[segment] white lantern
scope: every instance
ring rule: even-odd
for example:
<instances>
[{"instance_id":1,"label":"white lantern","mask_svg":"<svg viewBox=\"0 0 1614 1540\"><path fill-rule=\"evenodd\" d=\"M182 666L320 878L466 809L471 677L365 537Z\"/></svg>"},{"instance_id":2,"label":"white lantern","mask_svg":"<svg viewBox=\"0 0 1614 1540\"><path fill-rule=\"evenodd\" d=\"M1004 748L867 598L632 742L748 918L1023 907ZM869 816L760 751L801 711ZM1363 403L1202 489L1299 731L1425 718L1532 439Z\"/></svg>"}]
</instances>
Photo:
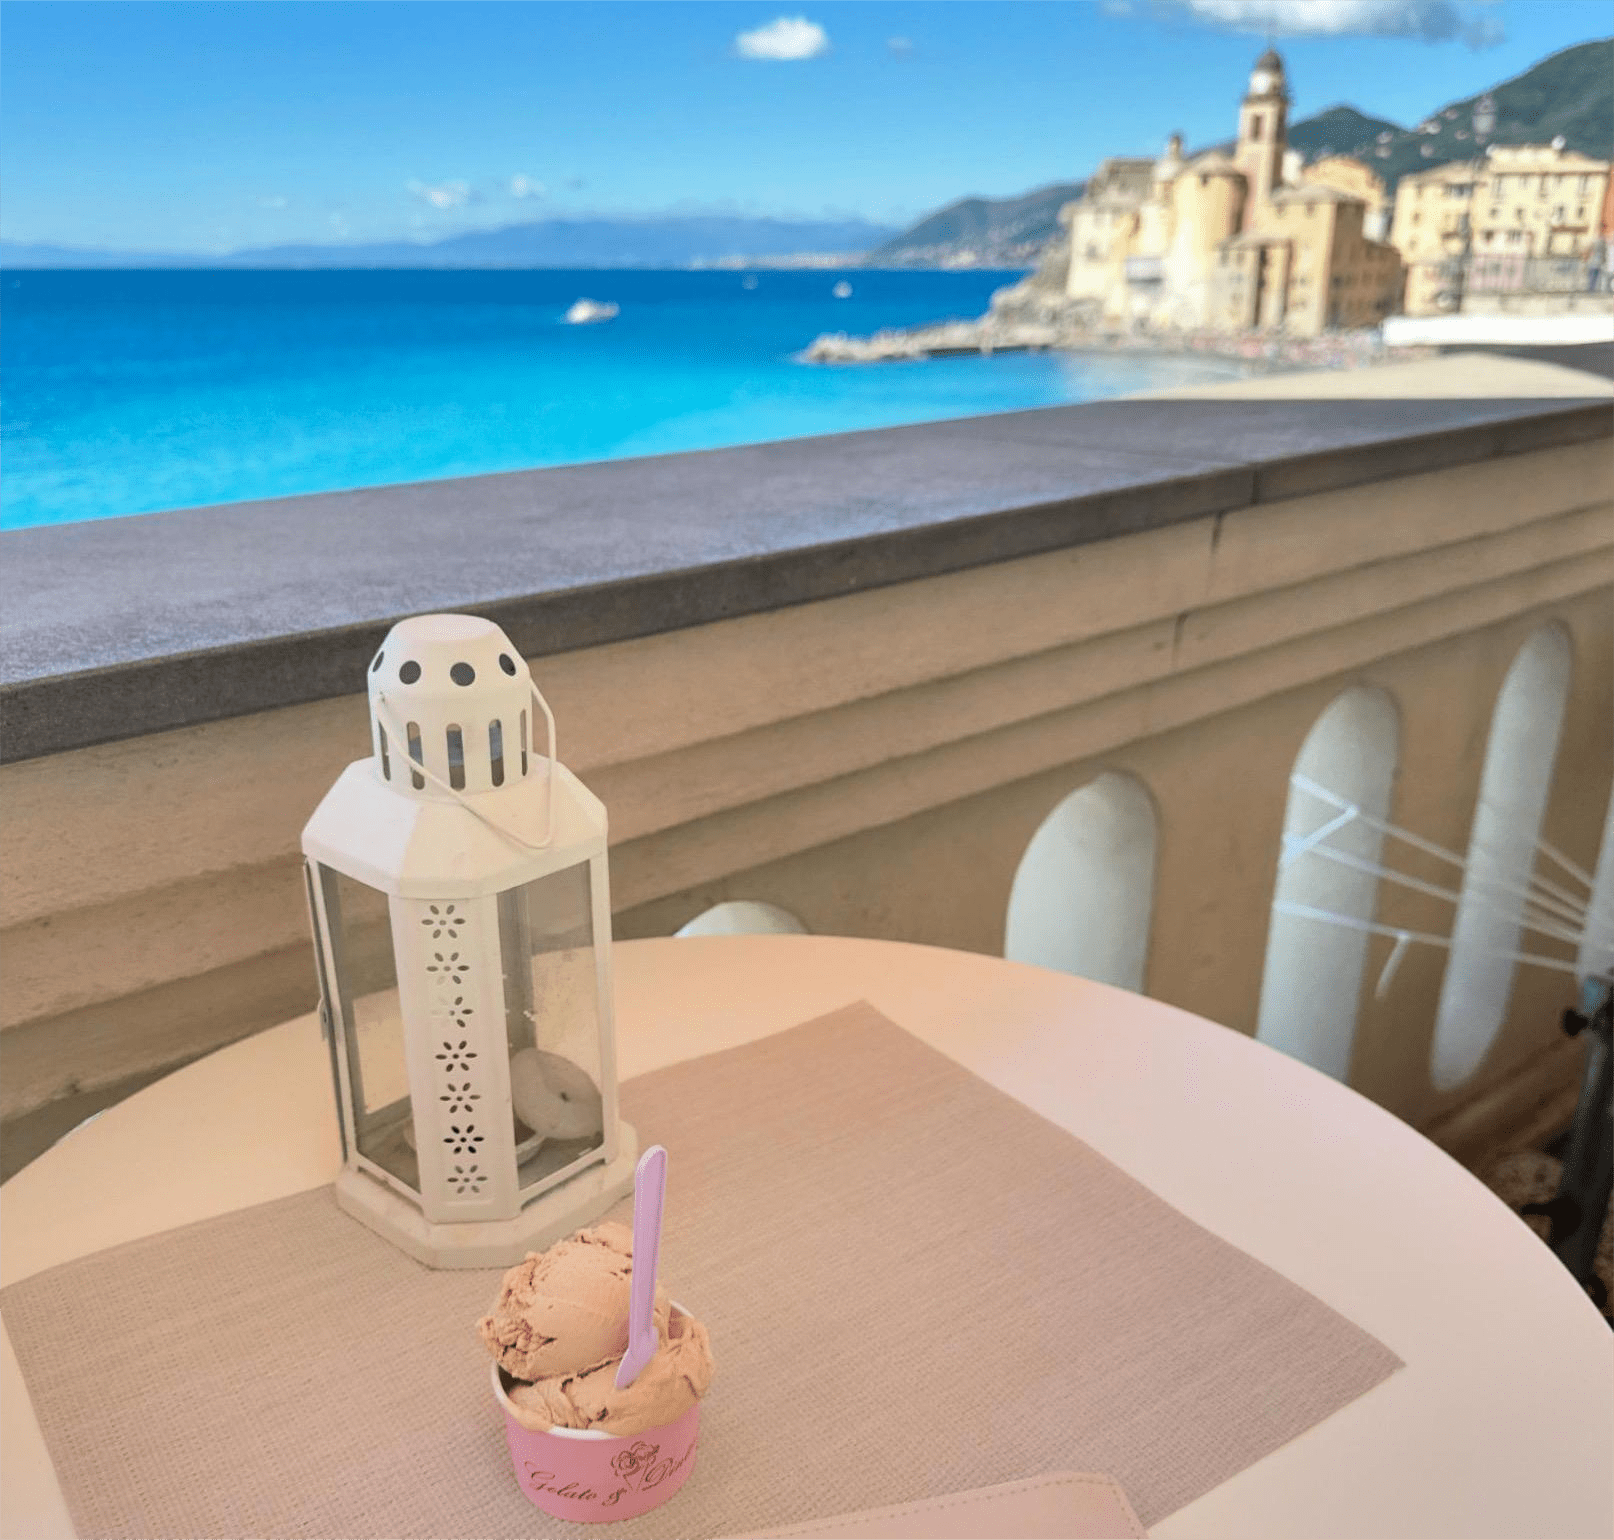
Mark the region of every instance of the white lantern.
<instances>
[{"instance_id":1,"label":"white lantern","mask_svg":"<svg viewBox=\"0 0 1614 1540\"><path fill-rule=\"evenodd\" d=\"M302 833L326 1031L342 1129L344 1164L335 1186L340 1206L417 1258L435 1267L504 1266L597 1217L632 1187L637 1140L618 1115L612 1007L606 813L602 805L556 758L553 719L520 656L498 625L466 615L430 615L399 622L387 636L368 673L374 755L347 766ZM547 725L547 753L538 753L532 737L540 714Z\"/></svg>"}]
</instances>

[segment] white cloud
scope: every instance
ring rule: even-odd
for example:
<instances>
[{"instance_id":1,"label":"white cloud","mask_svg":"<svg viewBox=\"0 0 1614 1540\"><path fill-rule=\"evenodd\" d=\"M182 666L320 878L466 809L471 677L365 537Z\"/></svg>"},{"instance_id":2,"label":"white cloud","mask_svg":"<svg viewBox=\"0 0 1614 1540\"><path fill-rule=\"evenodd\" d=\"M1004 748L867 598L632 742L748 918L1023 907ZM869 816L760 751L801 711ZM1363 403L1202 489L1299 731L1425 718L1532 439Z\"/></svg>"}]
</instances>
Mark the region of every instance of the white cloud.
<instances>
[{"instance_id":1,"label":"white cloud","mask_svg":"<svg viewBox=\"0 0 1614 1540\"><path fill-rule=\"evenodd\" d=\"M280 194L260 195L255 200L258 207L268 210L280 210L288 207L290 200L286 195Z\"/></svg>"},{"instance_id":2,"label":"white cloud","mask_svg":"<svg viewBox=\"0 0 1614 1540\"><path fill-rule=\"evenodd\" d=\"M1499 17L1487 13L1496 0L1175 0L1176 4L1207 24L1236 31L1287 36L1318 35L1358 35L1413 39L1431 43L1460 40L1476 49L1500 42L1505 31Z\"/></svg>"},{"instance_id":3,"label":"white cloud","mask_svg":"<svg viewBox=\"0 0 1614 1540\"><path fill-rule=\"evenodd\" d=\"M893 56L901 58L911 56L915 50L915 46L912 40L905 36L891 36L886 41L886 47Z\"/></svg>"},{"instance_id":4,"label":"white cloud","mask_svg":"<svg viewBox=\"0 0 1614 1540\"><path fill-rule=\"evenodd\" d=\"M414 179L407 184L410 192L416 197L438 209L448 209L461 206L472 201L473 194L469 185L463 181L450 181L437 184L427 184Z\"/></svg>"},{"instance_id":5,"label":"white cloud","mask_svg":"<svg viewBox=\"0 0 1614 1540\"><path fill-rule=\"evenodd\" d=\"M821 26L802 17L781 17L752 31L739 33L734 40L734 48L739 57L758 60L789 61L809 59L827 53L830 45L828 35Z\"/></svg>"},{"instance_id":6,"label":"white cloud","mask_svg":"<svg viewBox=\"0 0 1614 1540\"><path fill-rule=\"evenodd\" d=\"M541 198L546 195L547 189L545 184L523 173L516 173L510 177L508 185L509 195L517 199Z\"/></svg>"}]
</instances>

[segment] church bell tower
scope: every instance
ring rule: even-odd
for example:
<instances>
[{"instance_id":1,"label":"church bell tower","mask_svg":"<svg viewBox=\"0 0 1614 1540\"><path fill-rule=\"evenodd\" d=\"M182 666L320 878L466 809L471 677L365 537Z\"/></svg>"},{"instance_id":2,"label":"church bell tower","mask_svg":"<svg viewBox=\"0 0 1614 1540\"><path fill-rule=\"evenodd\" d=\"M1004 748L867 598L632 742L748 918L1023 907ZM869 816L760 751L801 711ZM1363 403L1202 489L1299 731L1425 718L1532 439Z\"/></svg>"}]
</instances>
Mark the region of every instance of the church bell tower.
<instances>
[{"instance_id":1,"label":"church bell tower","mask_svg":"<svg viewBox=\"0 0 1614 1540\"><path fill-rule=\"evenodd\" d=\"M1250 225L1254 209L1264 206L1281 180L1283 157L1287 142L1287 117L1288 99L1283 63L1277 52L1269 47L1257 60L1252 70L1247 93L1241 105L1235 162L1247 178L1248 189L1245 204L1245 225Z\"/></svg>"}]
</instances>

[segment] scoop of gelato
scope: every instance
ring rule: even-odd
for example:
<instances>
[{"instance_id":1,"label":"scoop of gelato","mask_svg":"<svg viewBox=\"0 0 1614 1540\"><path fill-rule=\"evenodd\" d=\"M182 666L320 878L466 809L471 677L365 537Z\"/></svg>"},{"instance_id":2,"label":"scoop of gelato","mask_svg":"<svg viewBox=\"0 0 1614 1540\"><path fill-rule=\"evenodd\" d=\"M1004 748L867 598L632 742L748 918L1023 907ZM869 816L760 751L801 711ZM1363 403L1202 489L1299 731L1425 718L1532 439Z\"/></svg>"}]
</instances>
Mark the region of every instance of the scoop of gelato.
<instances>
[{"instance_id":1,"label":"scoop of gelato","mask_svg":"<svg viewBox=\"0 0 1614 1540\"><path fill-rule=\"evenodd\" d=\"M705 1394L714 1372L707 1329L690 1315L674 1310L666 1323L657 1322L661 1346L630 1387L620 1390L614 1388L620 1353L579 1374L558 1376L510 1386L506 1393L519 1422L537 1432L555 1427L594 1428L622 1437L673 1422Z\"/></svg>"},{"instance_id":2,"label":"scoop of gelato","mask_svg":"<svg viewBox=\"0 0 1614 1540\"><path fill-rule=\"evenodd\" d=\"M608 1223L581 1231L540 1253L532 1253L505 1273L493 1312L478 1322L478 1334L502 1368L518 1379L532 1380L580 1372L613 1355L619 1359L627 1344L633 1233L624 1224ZM655 1308L659 1328L669 1311L664 1290L658 1288Z\"/></svg>"},{"instance_id":3,"label":"scoop of gelato","mask_svg":"<svg viewBox=\"0 0 1614 1540\"><path fill-rule=\"evenodd\" d=\"M704 1326L682 1311L673 1311L663 1288L657 1287L654 1314L659 1343L657 1353L628 1389L615 1390L615 1374L627 1344L633 1234L625 1224L607 1223L579 1232L542 1253L532 1253L505 1273L493 1311L477 1323L478 1335L510 1380L506 1393L519 1422L538 1432L554 1427L591 1428L622 1436L677 1420L706 1390L713 1373L709 1339Z\"/></svg>"}]
</instances>

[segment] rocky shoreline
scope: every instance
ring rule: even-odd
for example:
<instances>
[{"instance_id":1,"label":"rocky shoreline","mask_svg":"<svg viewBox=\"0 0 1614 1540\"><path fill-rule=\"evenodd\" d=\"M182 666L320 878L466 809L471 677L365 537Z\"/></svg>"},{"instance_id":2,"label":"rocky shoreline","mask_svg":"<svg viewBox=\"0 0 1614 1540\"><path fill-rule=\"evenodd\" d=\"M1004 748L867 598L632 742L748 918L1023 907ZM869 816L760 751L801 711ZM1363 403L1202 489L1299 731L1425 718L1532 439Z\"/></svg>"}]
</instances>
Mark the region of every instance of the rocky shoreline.
<instances>
[{"instance_id":1,"label":"rocky shoreline","mask_svg":"<svg viewBox=\"0 0 1614 1540\"><path fill-rule=\"evenodd\" d=\"M1327 333L1313 338L1263 333L1230 333L1211 330L1126 330L1102 323L1087 303L1075 303L1019 285L999 292L987 314L972 320L954 320L923 327L882 330L864 338L836 332L820 335L800 355L806 362L832 364L868 363L1022 351L1114 351L1209 355L1266 363L1275 368L1347 369L1431 355L1431 348L1386 347L1379 329Z\"/></svg>"}]
</instances>

